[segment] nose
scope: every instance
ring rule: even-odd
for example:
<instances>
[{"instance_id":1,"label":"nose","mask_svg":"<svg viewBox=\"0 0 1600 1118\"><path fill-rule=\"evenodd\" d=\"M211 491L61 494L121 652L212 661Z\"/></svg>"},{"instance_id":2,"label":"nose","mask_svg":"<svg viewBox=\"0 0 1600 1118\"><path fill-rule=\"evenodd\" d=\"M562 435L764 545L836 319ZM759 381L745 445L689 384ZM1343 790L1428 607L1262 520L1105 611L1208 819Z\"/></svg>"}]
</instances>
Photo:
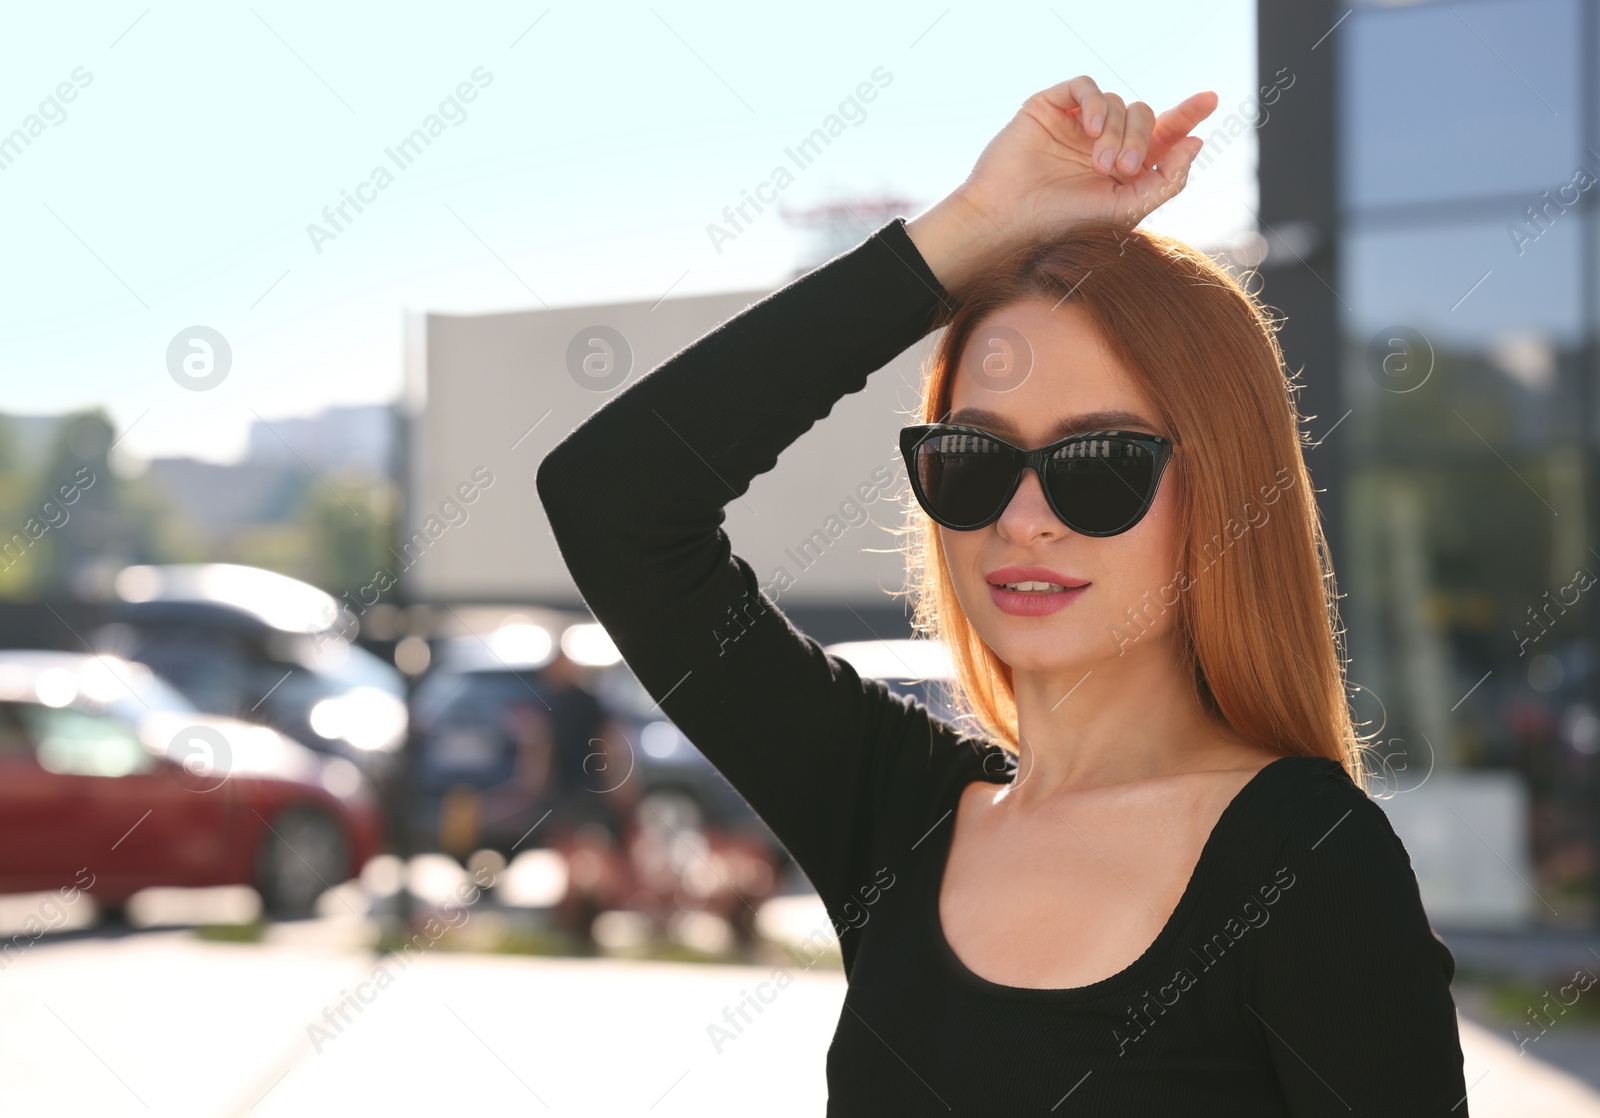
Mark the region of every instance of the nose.
<instances>
[{"instance_id":1,"label":"nose","mask_svg":"<svg viewBox=\"0 0 1600 1118\"><path fill-rule=\"evenodd\" d=\"M1047 501L1039 475L1030 467L1025 467L1016 491L996 524L997 529L1007 540L1022 541L1039 538L1054 538L1070 530L1055 516Z\"/></svg>"}]
</instances>

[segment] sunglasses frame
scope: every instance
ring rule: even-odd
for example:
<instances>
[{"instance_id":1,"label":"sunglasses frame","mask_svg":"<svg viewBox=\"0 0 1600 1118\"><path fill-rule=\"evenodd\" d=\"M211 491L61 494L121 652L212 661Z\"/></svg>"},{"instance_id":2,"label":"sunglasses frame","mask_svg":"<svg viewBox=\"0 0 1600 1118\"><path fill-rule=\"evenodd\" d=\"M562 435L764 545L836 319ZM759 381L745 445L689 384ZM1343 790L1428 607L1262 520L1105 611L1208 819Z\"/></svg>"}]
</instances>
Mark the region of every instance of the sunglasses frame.
<instances>
[{"instance_id":1,"label":"sunglasses frame","mask_svg":"<svg viewBox=\"0 0 1600 1118\"><path fill-rule=\"evenodd\" d=\"M995 523L1008 507L1021 483L1024 470L1031 467L1039 478L1047 503L1057 519L1078 534L1098 538L1107 538L1125 533L1141 522L1154 502L1167 466L1181 440L1141 431L1103 430L1079 432L1034 449L1022 448L986 429L960 424L934 423L905 426L900 433L900 447L914 495L924 512L936 523L955 531L976 531ZM1045 467L1052 457L1064 447L1107 437L1114 437L1134 442L1148 449L1156 457L1151 486L1136 514L1124 526L1109 532L1084 531L1062 514L1045 480ZM1015 473L994 513L980 523L966 525L954 523L939 516L932 510L921 485L916 463L917 450L928 438L947 434L977 435L1010 450L1016 465Z\"/></svg>"}]
</instances>

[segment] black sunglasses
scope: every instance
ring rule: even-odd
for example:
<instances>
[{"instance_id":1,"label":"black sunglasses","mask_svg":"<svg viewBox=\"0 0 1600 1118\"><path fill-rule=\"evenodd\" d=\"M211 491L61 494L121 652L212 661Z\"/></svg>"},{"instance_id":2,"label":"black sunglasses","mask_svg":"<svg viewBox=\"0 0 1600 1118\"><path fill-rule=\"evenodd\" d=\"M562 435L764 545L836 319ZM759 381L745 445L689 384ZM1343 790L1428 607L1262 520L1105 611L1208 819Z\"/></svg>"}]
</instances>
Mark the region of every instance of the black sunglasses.
<instances>
[{"instance_id":1,"label":"black sunglasses","mask_svg":"<svg viewBox=\"0 0 1600 1118\"><path fill-rule=\"evenodd\" d=\"M1038 474L1050 508L1063 523L1082 536L1110 537L1130 530L1148 513L1177 440L1137 431L1094 431L1078 433L1033 450L1018 447L981 428L949 424L921 424L902 428L899 442L914 493L922 508L934 522L954 530L977 530L997 521L1013 497L1028 466Z\"/></svg>"}]
</instances>

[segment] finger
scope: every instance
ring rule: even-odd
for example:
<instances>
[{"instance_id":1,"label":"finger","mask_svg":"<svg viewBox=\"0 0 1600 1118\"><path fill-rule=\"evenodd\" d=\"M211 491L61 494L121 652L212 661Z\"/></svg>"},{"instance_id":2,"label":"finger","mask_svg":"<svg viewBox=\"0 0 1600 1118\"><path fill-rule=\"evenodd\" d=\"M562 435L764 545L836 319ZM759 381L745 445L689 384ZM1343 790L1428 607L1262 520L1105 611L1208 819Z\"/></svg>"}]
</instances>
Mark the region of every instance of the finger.
<instances>
[{"instance_id":1,"label":"finger","mask_svg":"<svg viewBox=\"0 0 1600 1118\"><path fill-rule=\"evenodd\" d=\"M1196 136L1186 136L1178 141L1161 161L1134 180L1129 186L1139 200L1144 213L1148 213L1181 191L1185 186L1192 163L1203 147L1203 140Z\"/></svg>"},{"instance_id":2,"label":"finger","mask_svg":"<svg viewBox=\"0 0 1600 1118\"><path fill-rule=\"evenodd\" d=\"M1146 164L1146 157L1155 121L1154 112L1146 102L1137 101L1127 106L1123 130L1122 145L1116 165L1121 174L1129 175L1141 170Z\"/></svg>"},{"instance_id":3,"label":"finger","mask_svg":"<svg viewBox=\"0 0 1600 1118\"><path fill-rule=\"evenodd\" d=\"M1159 147L1162 153L1178 140L1192 131L1194 127L1215 111L1218 101L1217 95L1211 91L1204 91L1190 97L1157 117L1152 135L1152 148Z\"/></svg>"},{"instance_id":4,"label":"finger","mask_svg":"<svg viewBox=\"0 0 1600 1118\"><path fill-rule=\"evenodd\" d=\"M1107 98L1092 78L1086 75L1081 75L1042 91L1035 96L1059 111L1068 113L1081 109L1080 122L1090 136L1098 136L1103 128L1107 107Z\"/></svg>"},{"instance_id":5,"label":"finger","mask_svg":"<svg viewBox=\"0 0 1600 1118\"><path fill-rule=\"evenodd\" d=\"M1106 93L1106 116L1104 128L1094 144L1092 158L1095 169L1103 174L1111 174L1115 158L1121 146L1126 110L1120 95L1113 93Z\"/></svg>"}]
</instances>

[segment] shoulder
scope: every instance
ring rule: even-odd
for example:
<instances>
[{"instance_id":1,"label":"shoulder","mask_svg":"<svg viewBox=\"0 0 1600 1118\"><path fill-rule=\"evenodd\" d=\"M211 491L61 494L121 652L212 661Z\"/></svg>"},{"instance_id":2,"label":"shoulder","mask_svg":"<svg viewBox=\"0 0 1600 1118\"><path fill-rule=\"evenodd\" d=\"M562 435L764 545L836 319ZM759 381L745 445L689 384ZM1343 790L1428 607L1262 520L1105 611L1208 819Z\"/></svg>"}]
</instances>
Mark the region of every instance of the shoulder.
<instances>
[{"instance_id":1,"label":"shoulder","mask_svg":"<svg viewBox=\"0 0 1600 1118\"><path fill-rule=\"evenodd\" d=\"M1278 758L1263 767L1251 783L1254 794L1249 809L1258 844L1265 845L1261 840L1275 840L1274 845L1297 849L1320 848L1333 834L1353 819L1357 825L1351 829L1369 835L1376 823L1392 837L1384 810L1354 781L1341 763L1325 756L1292 755Z\"/></svg>"},{"instance_id":2,"label":"shoulder","mask_svg":"<svg viewBox=\"0 0 1600 1118\"><path fill-rule=\"evenodd\" d=\"M1314 880L1325 899L1355 902L1358 894L1366 894L1363 904L1382 904L1385 898L1416 896L1417 887L1409 855L1381 805L1353 780L1337 760L1320 756L1286 756L1267 763L1244 789L1235 805L1234 818L1225 842L1229 875L1274 882Z\"/></svg>"},{"instance_id":3,"label":"shoulder","mask_svg":"<svg viewBox=\"0 0 1600 1118\"><path fill-rule=\"evenodd\" d=\"M1358 786L1336 762L1327 761L1321 771L1309 773L1293 796L1294 816L1285 828L1277 859L1281 864L1295 868L1317 887L1326 906L1346 906L1349 912L1406 909L1420 914L1419 890L1410 857L1381 804Z\"/></svg>"},{"instance_id":4,"label":"shoulder","mask_svg":"<svg viewBox=\"0 0 1600 1118\"><path fill-rule=\"evenodd\" d=\"M1252 859L1251 873L1257 887L1251 900L1263 925L1269 921L1275 929L1255 942L1258 986L1275 983L1305 992L1309 983L1322 985L1323 997L1308 999L1308 1004L1406 1003L1412 1010L1421 1005L1444 1005L1437 1020L1448 1025L1448 985L1456 970L1452 952L1430 923L1410 856L1383 809L1333 760L1305 758L1278 768L1271 855Z\"/></svg>"},{"instance_id":5,"label":"shoulder","mask_svg":"<svg viewBox=\"0 0 1600 1118\"><path fill-rule=\"evenodd\" d=\"M1284 894L1293 894L1292 903L1278 905L1278 914L1300 924L1305 934L1324 937L1346 948L1368 938L1375 950L1398 937L1425 944L1430 953L1442 946L1430 930L1410 856L1382 806L1354 781L1337 761L1321 757L1292 757L1271 763L1256 809L1260 832L1251 871L1258 877L1271 880ZM1453 961L1443 952L1446 972L1453 971Z\"/></svg>"}]
</instances>

